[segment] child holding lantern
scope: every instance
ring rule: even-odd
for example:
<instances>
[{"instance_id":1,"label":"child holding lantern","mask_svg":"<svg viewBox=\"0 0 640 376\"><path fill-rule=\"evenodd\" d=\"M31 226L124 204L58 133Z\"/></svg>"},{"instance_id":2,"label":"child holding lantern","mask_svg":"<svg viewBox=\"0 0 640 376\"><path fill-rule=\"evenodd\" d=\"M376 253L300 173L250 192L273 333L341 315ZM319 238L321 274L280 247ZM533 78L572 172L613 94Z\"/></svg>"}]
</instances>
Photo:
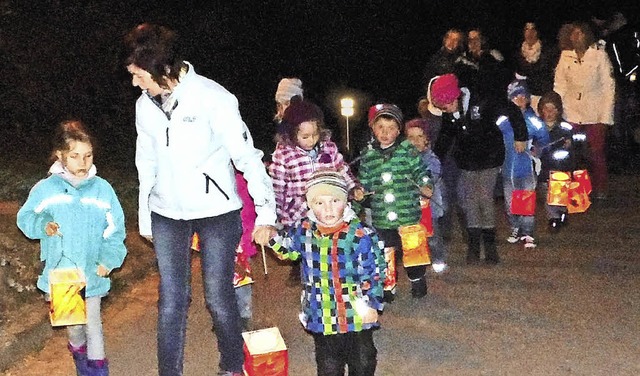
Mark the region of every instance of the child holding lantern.
<instances>
[{"instance_id":1,"label":"child holding lantern","mask_svg":"<svg viewBox=\"0 0 640 376\"><path fill-rule=\"evenodd\" d=\"M385 245L385 257L389 265L385 283L385 299L390 302L395 298L396 290L395 258L401 258L403 249L400 231L410 228L420 222L422 212L420 202L421 194L427 197L432 196L432 186L421 158L417 150L409 141L398 138L402 134L403 118L401 110L393 104L380 104L375 106L371 125L375 139L361 154L361 161L358 177L365 190L370 193L370 200L372 223ZM410 280L412 297L421 298L427 294L426 265L429 261L412 265L405 259L405 269ZM425 231L423 241L427 241Z\"/></svg>"},{"instance_id":2,"label":"child holding lantern","mask_svg":"<svg viewBox=\"0 0 640 376\"><path fill-rule=\"evenodd\" d=\"M345 366L348 366L349 374L373 376L375 372L377 353L373 340L373 329L378 327L378 310L382 310L383 286L385 263L381 249L382 245L375 233L361 223L347 201L348 184L343 174L331 169L324 169L313 172L305 184L306 200L309 208L307 215L287 231L283 230L270 241L269 245L281 259L296 260L301 259L304 290L302 294L302 311L299 316L301 323L314 337L318 375L336 376L344 374Z\"/></svg>"},{"instance_id":3,"label":"child holding lantern","mask_svg":"<svg viewBox=\"0 0 640 376\"><path fill-rule=\"evenodd\" d=\"M429 199L429 207L431 211L432 227L432 234L428 239L428 245L430 250L432 261L432 267L435 273L440 273L446 270L447 266L446 262L447 254L440 221L443 216L445 211L444 192L444 182L441 178L441 165L440 161L431 148L431 143L430 134L432 134L430 127L429 120L424 118L416 118L405 123L405 135L409 141L413 144L420 153L421 157L433 186L433 193Z\"/></svg>"},{"instance_id":4,"label":"child holding lantern","mask_svg":"<svg viewBox=\"0 0 640 376\"><path fill-rule=\"evenodd\" d=\"M540 154L542 165L542 170L539 178L545 183L542 185L544 197L547 197L549 189L549 180L551 171L570 172L575 168L572 143L573 131L571 124L563 120L562 116L563 112L563 106L561 96L554 91L550 91L542 96L538 104L538 112L544 123L549 134L549 142L548 146L544 148ZM547 201L546 210L549 231L553 233L559 231L562 226L566 225L567 221L567 206L550 205Z\"/></svg>"},{"instance_id":5,"label":"child holding lantern","mask_svg":"<svg viewBox=\"0 0 640 376\"><path fill-rule=\"evenodd\" d=\"M522 242L526 250L537 247L534 236L535 220L535 204L536 200L535 193L538 172L534 166L533 153L539 150L543 150L549 141L549 135L546 127L530 106L531 98L528 89L524 80L515 80L507 87L507 98L521 110L527 127L528 138L525 152L517 153L514 146L514 131L509 121L505 117L498 125L503 135L505 150L505 158L502 168L502 179L504 195L504 199L508 220L511 227L511 233L507 240L511 244ZM518 208L518 201L513 199L513 191L525 195L530 194L528 205L520 204L528 207Z\"/></svg>"},{"instance_id":6,"label":"child holding lantern","mask_svg":"<svg viewBox=\"0 0 640 376\"><path fill-rule=\"evenodd\" d=\"M100 308L102 298L108 294L111 283L108 276L112 270L121 266L126 255L124 215L116 194L109 183L96 175L96 169L93 163L93 141L81 121L72 120L60 123L54 138L53 164L49 170L49 176L35 185L32 189L27 200L17 213L17 225L28 238L41 240L41 259L45 264L37 283L38 288L45 292L47 300L51 299L50 272L63 268L78 268L86 278L85 296L86 324L68 325L67 330L69 339L68 348L72 354L78 375L109 375L109 370L105 352Z\"/></svg>"}]
</instances>

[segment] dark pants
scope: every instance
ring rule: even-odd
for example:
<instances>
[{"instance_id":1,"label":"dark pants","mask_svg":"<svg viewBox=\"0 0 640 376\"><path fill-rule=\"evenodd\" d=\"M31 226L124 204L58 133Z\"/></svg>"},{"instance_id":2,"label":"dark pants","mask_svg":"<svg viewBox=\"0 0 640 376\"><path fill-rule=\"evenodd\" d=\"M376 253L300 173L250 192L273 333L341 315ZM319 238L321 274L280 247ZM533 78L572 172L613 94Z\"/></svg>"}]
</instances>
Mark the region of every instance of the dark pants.
<instances>
[{"instance_id":1,"label":"dark pants","mask_svg":"<svg viewBox=\"0 0 640 376\"><path fill-rule=\"evenodd\" d=\"M369 329L358 332L330 335L326 335L315 333L314 336L317 370L317 376L343 376L345 373L345 366L348 366L348 376L370 376L374 375L377 363L377 350L373 341L373 330Z\"/></svg>"}]
</instances>

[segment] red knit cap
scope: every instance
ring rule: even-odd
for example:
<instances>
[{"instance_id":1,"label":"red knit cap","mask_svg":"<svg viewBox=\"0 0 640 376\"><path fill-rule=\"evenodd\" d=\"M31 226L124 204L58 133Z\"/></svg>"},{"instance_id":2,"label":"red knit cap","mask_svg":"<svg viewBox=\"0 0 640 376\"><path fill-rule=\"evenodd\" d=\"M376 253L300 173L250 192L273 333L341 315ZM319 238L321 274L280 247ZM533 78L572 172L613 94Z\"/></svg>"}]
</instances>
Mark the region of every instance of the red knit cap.
<instances>
[{"instance_id":1,"label":"red knit cap","mask_svg":"<svg viewBox=\"0 0 640 376\"><path fill-rule=\"evenodd\" d=\"M405 123L405 135L409 128L419 128L423 130L424 134L428 137L429 137L430 127L429 122L427 119L421 118L415 118Z\"/></svg>"},{"instance_id":2,"label":"red knit cap","mask_svg":"<svg viewBox=\"0 0 640 376\"><path fill-rule=\"evenodd\" d=\"M460 97L461 91L458 85L458 78L453 74L446 74L437 78L433 83L431 87L431 98L435 105L441 106L451 104Z\"/></svg>"}]
</instances>

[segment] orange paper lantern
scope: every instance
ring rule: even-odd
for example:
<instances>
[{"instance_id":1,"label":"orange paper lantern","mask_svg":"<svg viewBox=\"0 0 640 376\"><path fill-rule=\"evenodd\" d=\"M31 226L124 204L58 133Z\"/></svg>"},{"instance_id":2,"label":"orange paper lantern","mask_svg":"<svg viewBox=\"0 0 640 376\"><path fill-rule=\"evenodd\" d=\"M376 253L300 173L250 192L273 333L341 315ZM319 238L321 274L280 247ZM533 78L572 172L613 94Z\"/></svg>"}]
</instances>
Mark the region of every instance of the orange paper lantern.
<instances>
[{"instance_id":1,"label":"orange paper lantern","mask_svg":"<svg viewBox=\"0 0 640 376\"><path fill-rule=\"evenodd\" d=\"M245 374L249 376L288 376L288 351L284 341L277 327L273 327L254 331L243 332L245 361L244 368Z\"/></svg>"},{"instance_id":2,"label":"orange paper lantern","mask_svg":"<svg viewBox=\"0 0 640 376\"><path fill-rule=\"evenodd\" d=\"M567 206L569 198L568 195L568 190L571 177L568 173L560 171L551 171L548 184L548 189L547 202L549 205L560 206Z\"/></svg>"},{"instance_id":3,"label":"orange paper lantern","mask_svg":"<svg viewBox=\"0 0 640 376\"><path fill-rule=\"evenodd\" d=\"M84 296L86 285L86 280L83 270L76 268L61 268L59 269L54 269L49 273L50 295L50 309L49 313L51 326L59 326L86 324L87 322Z\"/></svg>"},{"instance_id":4,"label":"orange paper lantern","mask_svg":"<svg viewBox=\"0 0 640 376\"><path fill-rule=\"evenodd\" d=\"M384 252L385 261L387 264L387 268L385 271L385 279L383 283L383 287L385 291L395 291L397 283L395 251L395 248L391 247L385 247Z\"/></svg>"},{"instance_id":5,"label":"orange paper lantern","mask_svg":"<svg viewBox=\"0 0 640 376\"><path fill-rule=\"evenodd\" d=\"M399 233L401 238L403 251L403 265L406 267L422 265L426 265L431 263L429 252L426 229L422 224L418 224L414 225L402 226L399 229Z\"/></svg>"},{"instance_id":6,"label":"orange paper lantern","mask_svg":"<svg viewBox=\"0 0 640 376\"><path fill-rule=\"evenodd\" d=\"M567 209L568 213L583 213L590 207L591 203L587 190L589 187L582 186L582 182L578 181L575 181L570 184L568 192L568 200Z\"/></svg>"}]
</instances>

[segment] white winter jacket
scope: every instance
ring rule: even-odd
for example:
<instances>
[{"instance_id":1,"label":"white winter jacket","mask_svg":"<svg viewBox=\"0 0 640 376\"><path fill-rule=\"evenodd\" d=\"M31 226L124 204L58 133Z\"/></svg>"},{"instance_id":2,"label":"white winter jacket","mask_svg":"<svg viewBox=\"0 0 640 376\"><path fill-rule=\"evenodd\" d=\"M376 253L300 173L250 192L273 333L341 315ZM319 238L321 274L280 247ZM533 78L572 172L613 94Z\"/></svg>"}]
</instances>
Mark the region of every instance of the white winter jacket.
<instances>
[{"instance_id":1,"label":"white winter jacket","mask_svg":"<svg viewBox=\"0 0 640 376\"><path fill-rule=\"evenodd\" d=\"M254 148L250 133L240 116L237 99L219 84L196 73L192 65L187 63L189 70L171 94L178 102L169 116L144 92L136 102L136 126L137 132L136 161L139 177L139 227L141 235L151 236L151 211L172 219L188 220L216 216L241 208L242 204L235 186L234 167L243 172L256 207L257 216L256 225L274 225L276 218L273 188L262 161L262 152Z\"/></svg>"},{"instance_id":2,"label":"white winter jacket","mask_svg":"<svg viewBox=\"0 0 640 376\"><path fill-rule=\"evenodd\" d=\"M613 77L612 65L605 51L599 50L592 46L588 48L581 61L574 50L566 50L562 51L555 73L554 89L562 98L564 110L564 117L568 122L583 124L592 124L601 123L610 125L614 123L615 83Z\"/></svg>"}]
</instances>

